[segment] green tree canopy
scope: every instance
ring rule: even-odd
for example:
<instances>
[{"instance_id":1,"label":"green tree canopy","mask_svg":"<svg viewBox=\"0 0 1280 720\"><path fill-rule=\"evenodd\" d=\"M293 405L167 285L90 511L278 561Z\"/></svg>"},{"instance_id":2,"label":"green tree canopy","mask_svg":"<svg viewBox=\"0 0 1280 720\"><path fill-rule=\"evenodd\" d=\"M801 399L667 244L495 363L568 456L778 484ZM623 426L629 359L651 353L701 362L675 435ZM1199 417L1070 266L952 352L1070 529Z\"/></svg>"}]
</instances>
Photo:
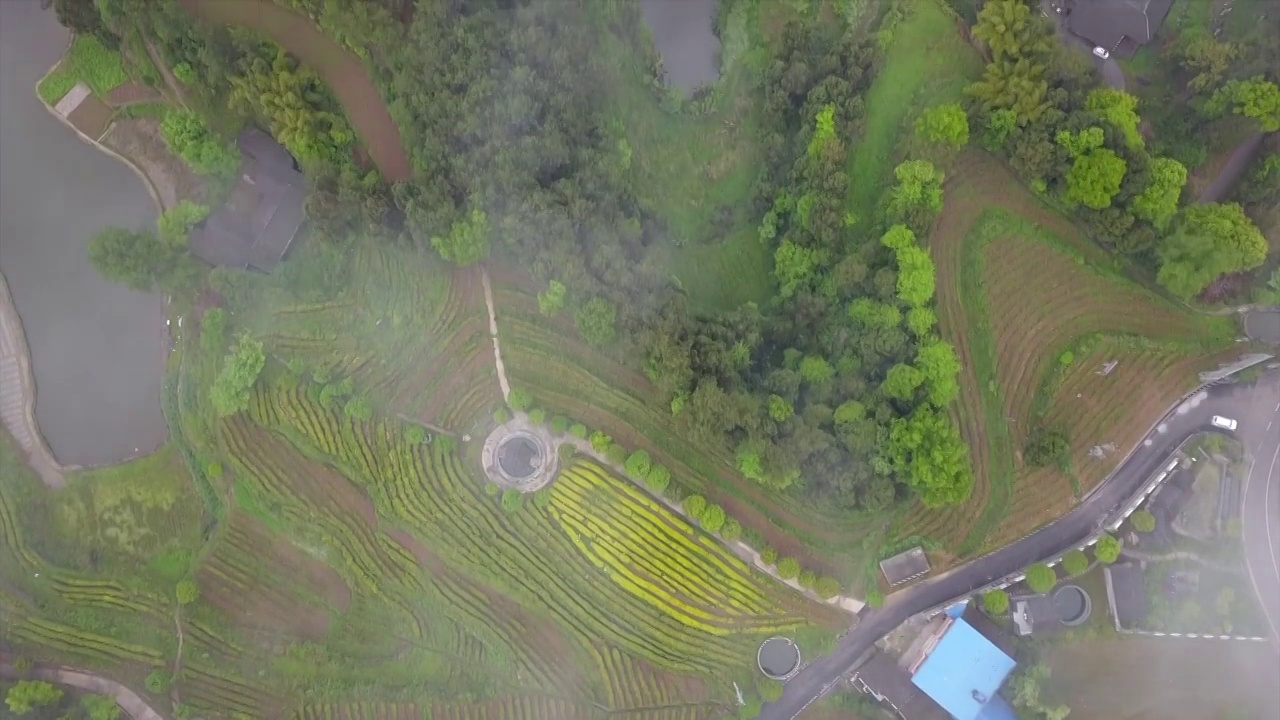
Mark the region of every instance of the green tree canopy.
<instances>
[{"instance_id":1,"label":"green tree canopy","mask_svg":"<svg viewBox=\"0 0 1280 720\"><path fill-rule=\"evenodd\" d=\"M629 475L635 478L646 478L648 475L652 466L651 457L647 451L641 449L634 452L629 456L626 462L625 467Z\"/></svg>"},{"instance_id":2,"label":"green tree canopy","mask_svg":"<svg viewBox=\"0 0 1280 720\"><path fill-rule=\"evenodd\" d=\"M1121 541L1108 533L1102 535L1094 547L1094 553L1096 558L1101 562L1105 564L1110 564L1115 562L1118 558L1123 547Z\"/></svg>"},{"instance_id":3,"label":"green tree canopy","mask_svg":"<svg viewBox=\"0 0 1280 720\"><path fill-rule=\"evenodd\" d=\"M904 363L898 363L889 369L881 386L881 391L888 397L898 400L911 400L914 396L916 390L924 383L925 375L917 368Z\"/></svg>"},{"instance_id":4,"label":"green tree canopy","mask_svg":"<svg viewBox=\"0 0 1280 720\"><path fill-rule=\"evenodd\" d=\"M700 523L703 528L709 532L717 532L724 526L726 519L726 514L723 508L717 504L709 504L700 517Z\"/></svg>"},{"instance_id":5,"label":"green tree canopy","mask_svg":"<svg viewBox=\"0 0 1280 720\"><path fill-rule=\"evenodd\" d=\"M957 377L961 367L955 348L950 343L934 338L921 344L916 356L915 364L923 376L928 398L931 403L940 408L949 405L958 395L959 390Z\"/></svg>"},{"instance_id":6,"label":"green tree canopy","mask_svg":"<svg viewBox=\"0 0 1280 720\"><path fill-rule=\"evenodd\" d=\"M1067 552L1063 557L1063 568L1069 576L1077 576L1084 572L1088 568L1089 562L1088 558L1083 551L1076 549Z\"/></svg>"},{"instance_id":7,"label":"green tree canopy","mask_svg":"<svg viewBox=\"0 0 1280 720\"><path fill-rule=\"evenodd\" d=\"M812 283L818 270L826 264L827 253L820 249L801 246L787 237L777 247L774 254L775 267L774 274L779 286L779 293L782 298L789 298L801 289Z\"/></svg>"},{"instance_id":8,"label":"green tree canopy","mask_svg":"<svg viewBox=\"0 0 1280 720\"><path fill-rule=\"evenodd\" d=\"M593 298L580 308L575 314L575 323L578 333L584 340L593 345L602 346L611 343L616 337L616 309L610 302L602 298Z\"/></svg>"},{"instance_id":9,"label":"green tree canopy","mask_svg":"<svg viewBox=\"0 0 1280 720\"><path fill-rule=\"evenodd\" d=\"M1197 294L1222 274L1256 268L1264 262L1267 254L1267 241L1238 203L1207 203L1190 206L1184 210L1171 235L1165 239L1157 252L1160 263L1157 279L1169 291L1181 297L1189 298Z\"/></svg>"},{"instance_id":10,"label":"green tree canopy","mask_svg":"<svg viewBox=\"0 0 1280 720\"><path fill-rule=\"evenodd\" d=\"M443 258L460 266L467 266L486 259L490 252L490 229L486 212L474 207L466 218L454 222L446 236L436 236L431 238L432 245Z\"/></svg>"},{"instance_id":11,"label":"green tree canopy","mask_svg":"<svg viewBox=\"0 0 1280 720\"><path fill-rule=\"evenodd\" d=\"M1133 199L1133 213L1163 231L1177 212L1179 200L1188 177L1187 168L1175 159L1163 157L1152 158L1150 170L1151 180L1147 187Z\"/></svg>"},{"instance_id":12,"label":"green tree canopy","mask_svg":"<svg viewBox=\"0 0 1280 720\"><path fill-rule=\"evenodd\" d=\"M88 255L90 263L107 279L144 292L152 290L160 276L173 266L174 254L154 233L147 231L133 231L115 227L108 227L94 235L88 243Z\"/></svg>"},{"instance_id":13,"label":"green tree canopy","mask_svg":"<svg viewBox=\"0 0 1280 720\"><path fill-rule=\"evenodd\" d=\"M946 415L937 412L927 405L918 407L909 417L896 419L891 423L889 441L883 458L898 478L916 492L927 507L934 508L967 500L972 488L974 479L967 446L960 436L958 429Z\"/></svg>"},{"instance_id":14,"label":"green tree canopy","mask_svg":"<svg viewBox=\"0 0 1280 720\"><path fill-rule=\"evenodd\" d=\"M898 297L910 307L923 307L933 296L936 285L936 269L928 252L916 245L914 233L904 225L899 224L891 227L882 238L882 244L894 250L898 264L897 289ZM874 307L863 304L858 306L858 314L864 314ZM900 320L900 314L893 319L896 326ZM853 305L849 314L854 315Z\"/></svg>"},{"instance_id":15,"label":"green tree canopy","mask_svg":"<svg viewBox=\"0 0 1280 720\"><path fill-rule=\"evenodd\" d=\"M63 691L48 682L31 680L21 680L9 689L4 700L10 711L18 715L23 715L39 707L43 707L57 703L63 697Z\"/></svg>"},{"instance_id":16,"label":"green tree canopy","mask_svg":"<svg viewBox=\"0 0 1280 720\"><path fill-rule=\"evenodd\" d=\"M794 412L794 408L790 402L778 395L774 394L769 396L768 403L768 412L770 417L777 422L784 422L793 416Z\"/></svg>"},{"instance_id":17,"label":"green tree canopy","mask_svg":"<svg viewBox=\"0 0 1280 720\"><path fill-rule=\"evenodd\" d=\"M1029 589L1036 593L1046 593L1053 588L1057 581L1056 572L1045 563L1035 563L1027 568L1025 572L1025 580Z\"/></svg>"},{"instance_id":18,"label":"green tree canopy","mask_svg":"<svg viewBox=\"0 0 1280 720\"><path fill-rule=\"evenodd\" d=\"M702 495L694 494L686 498L683 502L683 507L688 516L695 519L700 519L706 509L708 504L706 500Z\"/></svg>"},{"instance_id":19,"label":"green tree canopy","mask_svg":"<svg viewBox=\"0 0 1280 720\"><path fill-rule=\"evenodd\" d=\"M185 161L198 173L226 178L234 176L240 164L241 156L234 144L219 137L210 130L199 116L187 111L169 110L161 122L161 135L171 150Z\"/></svg>"},{"instance_id":20,"label":"green tree canopy","mask_svg":"<svg viewBox=\"0 0 1280 720\"><path fill-rule=\"evenodd\" d=\"M891 222L905 222L916 226L923 220L931 219L942 206L942 184L945 174L930 162L923 160L908 160L898 165L894 172L897 181L890 191L888 213Z\"/></svg>"},{"instance_id":21,"label":"green tree canopy","mask_svg":"<svg viewBox=\"0 0 1280 720\"><path fill-rule=\"evenodd\" d=\"M1086 98L1086 109L1093 112L1119 130L1129 148L1140 149L1145 145L1139 130L1140 118L1137 112L1137 98L1122 90L1107 87L1094 89Z\"/></svg>"},{"instance_id":22,"label":"green tree canopy","mask_svg":"<svg viewBox=\"0 0 1280 720\"><path fill-rule=\"evenodd\" d=\"M209 215L210 210L208 206L194 203L185 199L162 212L157 221L157 227L160 240L167 244L185 248L190 229Z\"/></svg>"},{"instance_id":23,"label":"green tree canopy","mask_svg":"<svg viewBox=\"0 0 1280 720\"><path fill-rule=\"evenodd\" d=\"M1247 80L1233 80L1215 92L1206 107L1210 113L1220 114L1229 108L1236 114L1255 120L1263 131L1268 132L1280 131L1280 87L1262 76L1256 76Z\"/></svg>"},{"instance_id":24,"label":"green tree canopy","mask_svg":"<svg viewBox=\"0 0 1280 720\"><path fill-rule=\"evenodd\" d=\"M1112 198L1118 193L1127 169L1125 161L1113 151L1104 148L1097 149L1077 157L1068 173L1066 199L1071 202L1082 204L1095 210L1099 210L1110 207Z\"/></svg>"},{"instance_id":25,"label":"green tree canopy","mask_svg":"<svg viewBox=\"0 0 1280 720\"><path fill-rule=\"evenodd\" d=\"M1002 589L997 588L986 592L982 596L982 601L984 609L991 617L998 617L1003 615L1009 610L1010 600L1008 593Z\"/></svg>"},{"instance_id":26,"label":"green tree canopy","mask_svg":"<svg viewBox=\"0 0 1280 720\"><path fill-rule=\"evenodd\" d=\"M784 579L793 579L799 576L800 568L799 562L796 559L789 557L784 557L777 562L777 571L780 577Z\"/></svg>"},{"instance_id":27,"label":"green tree canopy","mask_svg":"<svg viewBox=\"0 0 1280 720\"><path fill-rule=\"evenodd\" d=\"M1141 533L1149 533L1155 530L1156 524L1156 517L1149 511L1144 509L1133 513L1130 519L1134 530Z\"/></svg>"},{"instance_id":28,"label":"green tree canopy","mask_svg":"<svg viewBox=\"0 0 1280 720\"><path fill-rule=\"evenodd\" d=\"M214 409L220 417L226 417L247 408L250 401L250 391L265 364L265 355L262 343L246 334L242 334L239 338L236 347L224 358L222 369L211 387L210 394Z\"/></svg>"},{"instance_id":29,"label":"green tree canopy","mask_svg":"<svg viewBox=\"0 0 1280 720\"><path fill-rule=\"evenodd\" d=\"M915 131L930 142L954 148L961 147L968 143L970 132L968 117L961 104L952 102L932 107L924 111L915 124Z\"/></svg>"},{"instance_id":30,"label":"green tree canopy","mask_svg":"<svg viewBox=\"0 0 1280 720\"><path fill-rule=\"evenodd\" d=\"M913 307L906 313L906 327L918 338L922 338L931 334L937 323L937 316L933 309L926 307Z\"/></svg>"},{"instance_id":31,"label":"green tree canopy","mask_svg":"<svg viewBox=\"0 0 1280 720\"><path fill-rule=\"evenodd\" d=\"M561 282L554 280L550 280L548 289L538 294L538 303L540 312L549 317L555 316L563 307L565 303L567 292L566 286Z\"/></svg>"},{"instance_id":32,"label":"green tree canopy","mask_svg":"<svg viewBox=\"0 0 1280 720\"><path fill-rule=\"evenodd\" d=\"M117 720L120 716L122 711L114 698L102 695L88 694L81 698L81 705L88 720Z\"/></svg>"},{"instance_id":33,"label":"green tree canopy","mask_svg":"<svg viewBox=\"0 0 1280 720\"><path fill-rule=\"evenodd\" d=\"M175 588L175 596L180 605L186 605L195 601L199 596L199 587L195 582L189 579L185 579L178 582Z\"/></svg>"},{"instance_id":34,"label":"green tree canopy","mask_svg":"<svg viewBox=\"0 0 1280 720\"><path fill-rule=\"evenodd\" d=\"M994 61L1043 58L1051 49L1051 30L1025 0L991 0L983 5L971 34L982 41L990 50Z\"/></svg>"}]
</instances>

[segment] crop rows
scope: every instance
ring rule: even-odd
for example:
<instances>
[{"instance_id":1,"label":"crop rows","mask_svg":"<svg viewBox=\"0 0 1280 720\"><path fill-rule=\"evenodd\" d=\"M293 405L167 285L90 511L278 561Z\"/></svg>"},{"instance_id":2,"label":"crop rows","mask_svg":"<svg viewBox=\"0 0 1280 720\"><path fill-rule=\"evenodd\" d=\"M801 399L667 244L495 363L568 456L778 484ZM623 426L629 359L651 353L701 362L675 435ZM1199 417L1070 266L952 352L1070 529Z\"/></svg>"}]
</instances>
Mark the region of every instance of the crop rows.
<instances>
[{"instance_id":1,"label":"crop rows","mask_svg":"<svg viewBox=\"0 0 1280 720\"><path fill-rule=\"evenodd\" d=\"M11 629L14 636L45 648L89 659L100 665L112 666L127 662L158 664L163 660L163 654L152 648L121 641L41 618L28 618Z\"/></svg>"},{"instance_id":2,"label":"crop rows","mask_svg":"<svg viewBox=\"0 0 1280 720\"><path fill-rule=\"evenodd\" d=\"M579 461L562 471L554 486L550 511L577 546L609 579L689 626L718 635L743 629L761 632L781 631L803 623L802 619L788 617L760 590L760 583L745 562L675 516L669 510L627 481L619 480L594 463Z\"/></svg>"},{"instance_id":3,"label":"crop rows","mask_svg":"<svg viewBox=\"0 0 1280 720\"><path fill-rule=\"evenodd\" d=\"M324 704L307 705L296 715L295 720L424 720L424 708L419 706L399 703L359 702L358 703Z\"/></svg>"},{"instance_id":4,"label":"crop rows","mask_svg":"<svg viewBox=\"0 0 1280 720\"><path fill-rule=\"evenodd\" d=\"M455 704L451 703L440 703L432 705L426 717L432 720L592 720L594 714L590 706L575 703L562 699L539 696L518 696L502 698L482 703Z\"/></svg>"},{"instance_id":5,"label":"crop rows","mask_svg":"<svg viewBox=\"0 0 1280 720\"><path fill-rule=\"evenodd\" d=\"M250 684L228 673L235 668L221 669L195 659L188 659L183 666L182 678L178 685L184 703L208 709L224 716L236 712L244 713L250 717L259 718L277 716L283 699L268 688Z\"/></svg>"},{"instance_id":6,"label":"crop rows","mask_svg":"<svg viewBox=\"0 0 1280 720\"><path fill-rule=\"evenodd\" d=\"M590 652L600 673L604 691L603 704L614 711L664 707L678 705L691 705L706 699L706 692L702 683L696 679L688 676L683 677L657 670L643 661L615 648L597 643L590 646Z\"/></svg>"}]
</instances>

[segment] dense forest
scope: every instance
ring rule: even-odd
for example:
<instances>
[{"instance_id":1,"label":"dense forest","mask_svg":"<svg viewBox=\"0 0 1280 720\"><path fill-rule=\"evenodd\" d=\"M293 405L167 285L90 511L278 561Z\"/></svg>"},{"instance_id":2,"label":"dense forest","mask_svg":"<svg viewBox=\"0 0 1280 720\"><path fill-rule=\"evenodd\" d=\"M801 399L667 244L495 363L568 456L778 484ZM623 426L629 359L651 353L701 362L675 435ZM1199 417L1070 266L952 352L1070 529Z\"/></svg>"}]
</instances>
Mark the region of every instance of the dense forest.
<instances>
[{"instance_id":1,"label":"dense forest","mask_svg":"<svg viewBox=\"0 0 1280 720\"><path fill-rule=\"evenodd\" d=\"M646 61L659 89L661 69L635 2L289 0L362 58L373 72L412 159L412 178L391 183L366 168L357 140L330 93L306 67L260 36L198 23L174 0L58 0L64 22L117 44L142 44L164 60L192 108L183 153L194 165L216 166L230 129L245 121L265 126L303 163L312 181L307 214L329 257L329 268L303 280L312 295L339 290L345 251L358 238L412 244L462 266L496 256L513 261L546 286L545 311L571 311L583 340L644 360L644 369L689 433L732 450L741 473L775 489L790 489L838 506L881 510L912 490L931 506L963 500L973 482L966 449L947 411L957 393L958 359L934 328L932 261L920 245L941 205L943 172L933 162L970 136L1002 155L1035 191L1078 216L1102 242L1158 272L1159 281L1175 296L1195 297L1223 275L1259 266L1266 255L1265 240L1236 204L1210 204L1179 210L1188 160L1168 141L1157 147L1144 138L1133 95L1099 86L1088 63L1054 43L1052 26L1023 0L990 0L979 13L972 35L989 60L984 77L968 89L970 104L933 108L917 127L919 155L900 163L872 218L848 213L846 155L859 136L863 97L881 61L880 47L841 23L789 24L754 78L756 140L765 158L754 187L752 214L760 219L759 238L773 253L777 294L770 302L712 314L695 309L652 252L668 238L663 218L642 210L632 181L630 147L620 125L606 113L600 43L623 43ZM1183 55L1201 124L1232 112L1269 130L1276 124L1275 44L1225 50L1209 40L1189 41ZM732 14L733 0L720 3L720 22Z\"/></svg>"}]
</instances>

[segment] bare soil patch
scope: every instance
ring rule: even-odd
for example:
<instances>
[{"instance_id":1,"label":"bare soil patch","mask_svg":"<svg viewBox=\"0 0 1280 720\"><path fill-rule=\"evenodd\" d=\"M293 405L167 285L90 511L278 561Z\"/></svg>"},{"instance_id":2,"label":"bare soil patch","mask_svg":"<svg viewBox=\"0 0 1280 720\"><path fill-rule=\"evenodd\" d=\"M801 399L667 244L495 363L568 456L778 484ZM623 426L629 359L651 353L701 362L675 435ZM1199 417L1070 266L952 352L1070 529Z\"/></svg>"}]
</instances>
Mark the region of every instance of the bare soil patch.
<instances>
[{"instance_id":1,"label":"bare soil patch","mask_svg":"<svg viewBox=\"0 0 1280 720\"><path fill-rule=\"evenodd\" d=\"M184 199L199 203L205 196L207 183L184 162L170 151L160 135L159 120L152 118L129 118L116 121L101 141L104 145L136 163L148 177L159 195L162 205L168 209Z\"/></svg>"},{"instance_id":2,"label":"bare soil patch","mask_svg":"<svg viewBox=\"0 0 1280 720\"><path fill-rule=\"evenodd\" d=\"M67 116L68 121L86 136L95 140L99 139L107 129L114 112L109 106L93 95L87 95Z\"/></svg>"}]
</instances>

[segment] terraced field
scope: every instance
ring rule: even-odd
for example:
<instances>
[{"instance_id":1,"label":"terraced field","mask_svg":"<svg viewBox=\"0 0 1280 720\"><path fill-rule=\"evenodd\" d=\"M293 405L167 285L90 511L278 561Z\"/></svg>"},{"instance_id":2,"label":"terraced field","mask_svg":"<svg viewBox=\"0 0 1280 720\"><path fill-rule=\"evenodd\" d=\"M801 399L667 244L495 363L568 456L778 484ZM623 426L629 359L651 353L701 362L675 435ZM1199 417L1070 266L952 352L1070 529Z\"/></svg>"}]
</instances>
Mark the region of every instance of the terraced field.
<instances>
[{"instance_id":1,"label":"terraced field","mask_svg":"<svg viewBox=\"0 0 1280 720\"><path fill-rule=\"evenodd\" d=\"M1110 470L1108 462L1088 459L1089 447L1112 442L1121 447L1194 383L1197 371L1216 365L1217 358L1205 357L1228 346L1235 330L1228 319L1199 316L1160 297L1110 269L1108 258L1016 183L1006 169L986 154L971 152L951 174L965 180L947 185L943 210L929 242L937 268L940 326L947 340L955 344L962 360L961 400L955 413L972 452L977 480L972 497L963 505L935 511L916 506L898 521L898 536L920 535L940 543L945 555L964 556L1015 537L1060 514ZM1071 434L1074 479L1058 471L1023 467L1021 449L1033 425L1042 420L1065 427ZM1079 344L1095 337L1088 351L1107 354L1120 362L1112 376L1095 375L1102 362Z\"/></svg>"}]
</instances>

